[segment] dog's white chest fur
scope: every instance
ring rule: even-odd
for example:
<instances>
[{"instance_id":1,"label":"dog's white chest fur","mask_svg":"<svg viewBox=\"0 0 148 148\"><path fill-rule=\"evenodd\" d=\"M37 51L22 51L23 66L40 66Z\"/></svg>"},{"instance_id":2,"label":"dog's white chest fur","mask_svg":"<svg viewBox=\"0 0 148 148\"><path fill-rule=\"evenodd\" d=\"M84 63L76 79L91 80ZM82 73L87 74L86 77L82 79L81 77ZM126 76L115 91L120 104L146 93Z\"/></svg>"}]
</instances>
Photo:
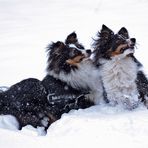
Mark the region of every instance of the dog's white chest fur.
<instances>
[{"instance_id":1,"label":"dog's white chest fur","mask_svg":"<svg viewBox=\"0 0 148 148\"><path fill-rule=\"evenodd\" d=\"M127 105L128 108L133 107L134 104L138 102L138 94L137 87L135 82L137 75L137 69L138 71L137 64L132 60L133 59L129 57L121 58L115 57L111 60L106 60L102 59L101 61L102 67L101 65L100 71L104 87L107 94L107 98L110 102L111 104L122 103Z\"/></svg>"},{"instance_id":2,"label":"dog's white chest fur","mask_svg":"<svg viewBox=\"0 0 148 148\"><path fill-rule=\"evenodd\" d=\"M99 69L96 68L93 64L91 60L87 59L86 59L79 64L78 69L74 70L70 70L72 71L68 74L63 73L65 72L61 72L58 74L56 74L52 71L47 72L54 77L60 79L60 80L65 82L74 88L79 90L82 89L88 89L90 90L90 94L89 94L85 97L92 101L96 104L99 104L103 99L103 93L102 82L101 84Z\"/></svg>"}]
</instances>

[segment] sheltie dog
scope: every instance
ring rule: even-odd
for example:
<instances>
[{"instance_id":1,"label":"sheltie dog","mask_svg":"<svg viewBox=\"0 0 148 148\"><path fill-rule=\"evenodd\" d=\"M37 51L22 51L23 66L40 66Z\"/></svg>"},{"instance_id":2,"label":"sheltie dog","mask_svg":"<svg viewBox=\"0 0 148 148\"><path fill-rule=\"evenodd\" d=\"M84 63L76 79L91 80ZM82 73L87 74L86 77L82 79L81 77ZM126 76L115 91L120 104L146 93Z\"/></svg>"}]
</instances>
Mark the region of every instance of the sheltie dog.
<instances>
[{"instance_id":1,"label":"sheltie dog","mask_svg":"<svg viewBox=\"0 0 148 148\"><path fill-rule=\"evenodd\" d=\"M61 100L62 100L61 97L64 98L71 96L71 91L73 96L74 94L74 90L70 91L69 87L71 87L80 92L86 92L86 93L85 97L89 100L95 104L99 104L102 101L103 91L102 85L100 80L99 69L94 65L92 60L88 57L91 55L91 50L85 50L83 45L78 42L77 36L75 32L73 32L66 38L65 43L59 41L55 43L50 44L47 50L48 52L48 58L47 75L42 82L43 85L47 88L49 96L50 101L52 100L51 98L55 96Z\"/></svg>"},{"instance_id":2,"label":"sheltie dog","mask_svg":"<svg viewBox=\"0 0 148 148\"><path fill-rule=\"evenodd\" d=\"M40 126L45 127L45 131L49 126L49 125L60 118L63 113L66 113L73 109L86 108L98 103L102 97L102 86L100 83L100 77L98 69L94 66L93 62L88 58L91 54L91 50L85 50L83 45L81 45L78 41L75 31L66 37L65 42L58 41L50 44L47 48L48 55L47 68L47 74L42 81L32 78L26 79L20 82L13 85L7 90L0 93L0 115L5 115L9 114L15 116L19 122L20 128L29 124L35 127Z\"/></svg>"},{"instance_id":3,"label":"sheltie dog","mask_svg":"<svg viewBox=\"0 0 148 148\"><path fill-rule=\"evenodd\" d=\"M117 34L116 34L110 29L107 26L103 25L101 30L98 34L98 39L95 40L93 45L95 50L94 53L94 58L95 64L99 66L101 78L103 83L104 90L108 101L113 106L117 104L123 105L124 108L130 109L130 110L135 108L139 105L140 99L146 100L148 94L147 89L148 91L148 81L145 75L141 70L141 68L142 64L135 58L134 54L135 50L136 40L135 38L130 38L127 29L124 27L121 28Z\"/></svg>"}]
</instances>

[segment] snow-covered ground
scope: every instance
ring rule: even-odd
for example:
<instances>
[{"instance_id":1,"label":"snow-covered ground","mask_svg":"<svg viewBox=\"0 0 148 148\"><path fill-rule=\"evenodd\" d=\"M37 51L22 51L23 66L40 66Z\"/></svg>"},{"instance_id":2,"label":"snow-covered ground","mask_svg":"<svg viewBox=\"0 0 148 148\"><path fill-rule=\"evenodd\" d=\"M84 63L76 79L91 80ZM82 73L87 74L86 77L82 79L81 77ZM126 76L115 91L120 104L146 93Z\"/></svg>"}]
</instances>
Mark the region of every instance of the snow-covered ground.
<instances>
[{"instance_id":1,"label":"snow-covered ground","mask_svg":"<svg viewBox=\"0 0 148 148\"><path fill-rule=\"evenodd\" d=\"M25 78L32 77L41 79L45 76L46 60L46 55L45 48L50 42L59 40L63 41L68 34L74 31L78 34L79 40L89 49L93 39L103 23L115 31L117 31L124 26L128 29L132 37L136 37L138 43L136 53L137 58L144 64L144 71L148 74L147 52L148 48L147 42L148 38L148 0L72 0L4 0L0 0L0 79L0 86L9 86ZM140 107L133 111L129 111L123 110L119 107L110 107L106 105L102 105L100 106L95 106L84 110L72 111L68 114L64 114L61 119L54 123L50 126L46 135L44 135L41 128L35 129L29 126L28 126L19 131L17 129L17 121L12 116L0 116L0 148L28 148L33 147L38 148L40 147L49 148L90 147L97 148L99 147L104 148L109 147L120 148L124 147L129 148L148 148L148 143L147 139L148 135L148 110L141 105Z\"/></svg>"}]
</instances>

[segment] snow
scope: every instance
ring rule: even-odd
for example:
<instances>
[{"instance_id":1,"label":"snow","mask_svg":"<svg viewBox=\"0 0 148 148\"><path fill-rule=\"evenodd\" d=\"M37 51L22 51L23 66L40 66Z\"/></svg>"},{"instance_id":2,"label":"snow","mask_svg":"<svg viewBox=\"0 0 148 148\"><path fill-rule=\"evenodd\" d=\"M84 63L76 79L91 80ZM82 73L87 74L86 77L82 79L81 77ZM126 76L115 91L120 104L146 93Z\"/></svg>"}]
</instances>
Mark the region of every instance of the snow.
<instances>
[{"instance_id":1,"label":"snow","mask_svg":"<svg viewBox=\"0 0 148 148\"><path fill-rule=\"evenodd\" d=\"M19 125L15 117L14 117L10 115L4 115L6 116L2 115L0 117L0 128L8 129L13 130L17 130L19 127Z\"/></svg>"},{"instance_id":2,"label":"snow","mask_svg":"<svg viewBox=\"0 0 148 148\"><path fill-rule=\"evenodd\" d=\"M96 148L100 146L104 148L109 147L121 147L147 148L148 144L147 138L148 128L147 124L148 120L147 111L142 105L137 109L131 112L122 110L120 106L116 107L111 107L103 105L101 106L95 106L84 110L72 111L68 114L64 114L60 120L56 122L54 122L48 130L46 135L44 135L40 128L36 130L32 127L28 126L22 129L22 131L16 131L8 130L1 128L0 133L1 140L0 141L0 146L3 147L16 148L21 146L22 148L29 147L37 147L37 148L42 146L47 147L58 148L62 147L66 148L71 147L92 147ZM38 134L40 130L40 135Z\"/></svg>"},{"instance_id":3,"label":"snow","mask_svg":"<svg viewBox=\"0 0 148 148\"><path fill-rule=\"evenodd\" d=\"M78 35L79 41L89 49L92 42L92 38L95 38L96 33L100 30L102 24L106 25L115 31L117 31L124 26L129 30L131 37L136 37L138 43L136 53L137 58L143 63L146 74L148 73L147 53L148 25L148 0L126 0L122 1L118 0L77 0L73 1L67 0L4 0L0 0L0 67L1 71L0 76L0 86L9 86L23 79L30 77L41 79L45 76L46 62L47 59L45 49L50 42L59 40L64 41L67 35L75 30ZM63 115L61 119L53 123L48 130L46 135L41 127L36 129L28 125L18 132L18 124L15 118L9 115L7 116L0 116L0 148L20 148L33 147L56 148L83 147L104 148L109 147L144 148L148 148L148 143L147 139L148 135L148 110L142 105L138 108L132 111L123 110L120 106L112 107L105 105L98 105L82 110L75 111L73 110L69 113Z\"/></svg>"}]
</instances>

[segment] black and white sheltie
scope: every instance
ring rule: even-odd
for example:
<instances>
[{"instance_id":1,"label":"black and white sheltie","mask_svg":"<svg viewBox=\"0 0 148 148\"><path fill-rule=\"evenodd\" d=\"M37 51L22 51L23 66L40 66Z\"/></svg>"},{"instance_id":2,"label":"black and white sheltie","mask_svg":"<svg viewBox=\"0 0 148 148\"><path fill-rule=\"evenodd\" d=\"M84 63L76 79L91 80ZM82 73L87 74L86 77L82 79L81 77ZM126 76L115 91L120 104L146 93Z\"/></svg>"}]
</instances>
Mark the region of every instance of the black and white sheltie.
<instances>
[{"instance_id":1,"label":"black and white sheltie","mask_svg":"<svg viewBox=\"0 0 148 148\"><path fill-rule=\"evenodd\" d=\"M126 28L122 27L117 34L114 34L114 32L106 26L102 24L102 28L101 30L98 34L98 39L95 40L94 45L94 56L95 64L99 66L101 78L102 80L107 99L111 105L121 104L122 105L126 108L128 109L132 109L136 108L139 104L139 99L141 96L144 100L147 98L148 92L147 93L148 87L148 81L146 77L142 71L140 70L142 65L135 57L134 55L134 51L136 42L136 38L129 38L129 36L128 32Z\"/></svg>"},{"instance_id":2,"label":"black and white sheltie","mask_svg":"<svg viewBox=\"0 0 148 148\"><path fill-rule=\"evenodd\" d=\"M76 33L73 32L66 38L65 42L58 41L58 42L50 44L47 49L48 53L48 58L47 75L42 81L32 78L27 79L20 82L12 86L7 90L0 93L0 114L3 115L9 114L15 116L19 122L20 126L20 130L25 125L29 124L35 127L39 126L43 126L46 130L50 124L60 118L63 113L67 113L72 109L86 108L93 105L98 103L100 98L102 99L102 86L99 79L100 78L98 70L94 65L92 61L88 58L92 52L89 50L85 50L83 46L78 41Z\"/></svg>"}]
</instances>

